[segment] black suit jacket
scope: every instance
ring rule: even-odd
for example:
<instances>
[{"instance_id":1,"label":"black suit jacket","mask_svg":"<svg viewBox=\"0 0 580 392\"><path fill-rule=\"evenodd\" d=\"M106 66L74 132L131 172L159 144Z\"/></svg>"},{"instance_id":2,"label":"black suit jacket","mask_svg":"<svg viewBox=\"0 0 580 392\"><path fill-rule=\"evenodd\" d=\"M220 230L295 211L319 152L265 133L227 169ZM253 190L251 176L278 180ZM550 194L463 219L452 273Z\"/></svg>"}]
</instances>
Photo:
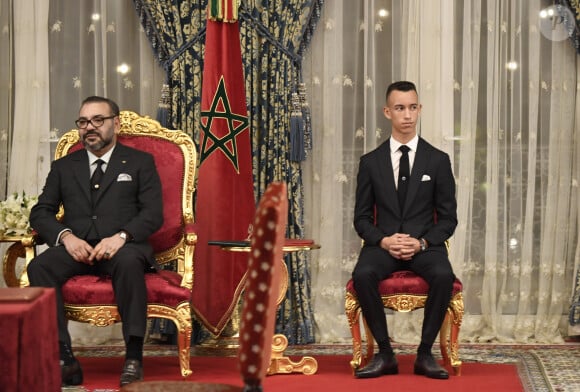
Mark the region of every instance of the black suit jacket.
<instances>
[{"instance_id":1,"label":"black suit jacket","mask_svg":"<svg viewBox=\"0 0 580 392\"><path fill-rule=\"evenodd\" d=\"M399 206L390 152L390 140L386 141L374 150L361 157L357 181L354 221L355 230L367 245L375 246L379 244L382 238L398 232L409 234L415 238L425 238L431 246L443 246L445 241L452 235L457 224L455 189L455 183L448 154L434 147L420 137L412 170L404 209L402 212Z\"/></svg>"},{"instance_id":2,"label":"black suit jacket","mask_svg":"<svg viewBox=\"0 0 580 392\"><path fill-rule=\"evenodd\" d=\"M132 235L133 241L126 244L139 250L155 266L152 249L147 240L163 223L162 191L160 181L152 155L123 145L117 142L107 166L94 207L91 198L89 161L87 152L83 149L72 153L52 162L51 169L37 204L33 208L30 215L31 226L49 246L55 245L58 236L61 231L68 228L77 236L85 239L94 223L99 239L110 236L122 230L126 230ZM64 218L61 223L55 218L61 203L65 212Z\"/></svg>"}]
</instances>

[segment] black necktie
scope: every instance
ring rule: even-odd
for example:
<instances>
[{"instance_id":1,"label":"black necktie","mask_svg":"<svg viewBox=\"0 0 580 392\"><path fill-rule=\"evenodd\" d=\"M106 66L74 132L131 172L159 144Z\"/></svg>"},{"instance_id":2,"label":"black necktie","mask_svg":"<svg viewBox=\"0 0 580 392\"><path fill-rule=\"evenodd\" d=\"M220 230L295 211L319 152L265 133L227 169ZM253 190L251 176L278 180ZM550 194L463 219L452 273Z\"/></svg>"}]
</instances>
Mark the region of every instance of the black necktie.
<instances>
[{"instance_id":1,"label":"black necktie","mask_svg":"<svg viewBox=\"0 0 580 392\"><path fill-rule=\"evenodd\" d=\"M99 190L104 173L101 166L105 163L103 160L99 159L94 162L97 166L94 171L90 179L91 195L91 200L94 209L97 197L97 191ZM92 241L98 242L97 238L99 238L99 236L95 225L95 221L93 220L90 230L85 239L89 239Z\"/></svg>"},{"instance_id":2,"label":"black necktie","mask_svg":"<svg viewBox=\"0 0 580 392\"><path fill-rule=\"evenodd\" d=\"M91 189L92 191L96 191L100 188L100 184L104 174L102 169L102 165L105 163L103 160L99 159L94 162L97 166L94 171L90 181L91 185Z\"/></svg>"},{"instance_id":3,"label":"black necktie","mask_svg":"<svg viewBox=\"0 0 580 392\"><path fill-rule=\"evenodd\" d=\"M402 145L398 148L402 153L399 163L398 188L398 195L399 203L401 210L403 209L407 192L409 179L410 175L409 158L408 153L410 149L407 145Z\"/></svg>"}]
</instances>

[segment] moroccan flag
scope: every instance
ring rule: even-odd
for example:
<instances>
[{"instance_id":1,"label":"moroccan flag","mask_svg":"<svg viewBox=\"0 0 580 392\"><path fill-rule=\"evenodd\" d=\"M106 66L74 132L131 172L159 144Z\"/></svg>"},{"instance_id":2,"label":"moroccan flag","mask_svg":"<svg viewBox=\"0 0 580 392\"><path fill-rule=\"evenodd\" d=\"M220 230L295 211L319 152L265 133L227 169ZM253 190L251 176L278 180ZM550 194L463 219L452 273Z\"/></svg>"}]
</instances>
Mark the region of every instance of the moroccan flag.
<instances>
[{"instance_id":1,"label":"moroccan flag","mask_svg":"<svg viewBox=\"0 0 580 392\"><path fill-rule=\"evenodd\" d=\"M237 17L236 0L210 0L208 4L208 14L202 87L201 120L201 131L199 137L200 166L198 173L196 209L195 213L198 239L194 257L194 279L192 301L194 311L206 328L216 335L223 330L237 304L243 285L243 278L247 268L249 254L242 252L229 252L216 246L208 245L208 241L238 241L247 239L255 210L252 169L251 142L242 64L239 28Z\"/></svg>"}]
</instances>

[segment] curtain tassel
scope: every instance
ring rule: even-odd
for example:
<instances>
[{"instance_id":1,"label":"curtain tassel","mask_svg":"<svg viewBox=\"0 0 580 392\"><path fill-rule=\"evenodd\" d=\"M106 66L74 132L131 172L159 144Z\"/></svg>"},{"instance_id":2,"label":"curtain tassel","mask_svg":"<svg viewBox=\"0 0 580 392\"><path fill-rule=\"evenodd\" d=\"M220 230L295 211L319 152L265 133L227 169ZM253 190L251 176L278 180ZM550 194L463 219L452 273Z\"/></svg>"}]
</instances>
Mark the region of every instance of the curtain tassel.
<instances>
[{"instance_id":1,"label":"curtain tassel","mask_svg":"<svg viewBox=\"0 0 580 392\"><path fill-rule=\"evenodd\" d=\"M159 101L157 113L157 121L164 127L169 127L170 117L170 89L168 84L164 83L162 87L160 100Z\"/></svg>"},{"instance_id":2,"label":"curtain tassel","mask_svg":"<svg viewBox=\"0 0 580 392\"><path fill-rule=\"evenodd\" d=\"M294 162L300 162L305 160L304 139L304 124L300 101L298 93L292 93L291 100L291 104L292 108L290 122L290 160Z\"/></svg>"},{"instance_id":3,"label":"curtain tassel","mask_svg":"<svg viewBox=\"0 0 580 392\"><path fill-rule=\"evenodd\" d=\"M311 114L310 110L309 105L306 99L306 88L305 83L299 83L299 97L304 127L304 143L305 155L307 156L308 151L312 150L312 139L311 118Z\"/></svg>"}]
</instances>

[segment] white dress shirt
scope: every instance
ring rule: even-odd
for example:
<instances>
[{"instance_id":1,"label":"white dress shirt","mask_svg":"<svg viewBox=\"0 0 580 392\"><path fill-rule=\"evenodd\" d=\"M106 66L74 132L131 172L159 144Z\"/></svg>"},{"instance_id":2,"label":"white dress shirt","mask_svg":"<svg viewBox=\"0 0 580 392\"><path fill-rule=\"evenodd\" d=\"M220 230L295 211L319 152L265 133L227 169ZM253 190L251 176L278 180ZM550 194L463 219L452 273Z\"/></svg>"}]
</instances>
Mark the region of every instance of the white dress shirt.
<instances>
[{"instance_id":1,"label":"white dress shirt","mask_svg":"<svg viewBox=\"0 0 580 392\"><path fill-rule=\"evenodd\" d=\"M392 136L390 139L390 147L391 161L393 166L393 170L396 187L398 188L398 182L399 172L400 160L402 153L399 149L402 144L396 140ZM410 149L408 153L409 157L409 165L410 173L412 173L412 170L417 148L419 138L417 134L416 136L406 144Z\"/></svg>"}]
</instances>

